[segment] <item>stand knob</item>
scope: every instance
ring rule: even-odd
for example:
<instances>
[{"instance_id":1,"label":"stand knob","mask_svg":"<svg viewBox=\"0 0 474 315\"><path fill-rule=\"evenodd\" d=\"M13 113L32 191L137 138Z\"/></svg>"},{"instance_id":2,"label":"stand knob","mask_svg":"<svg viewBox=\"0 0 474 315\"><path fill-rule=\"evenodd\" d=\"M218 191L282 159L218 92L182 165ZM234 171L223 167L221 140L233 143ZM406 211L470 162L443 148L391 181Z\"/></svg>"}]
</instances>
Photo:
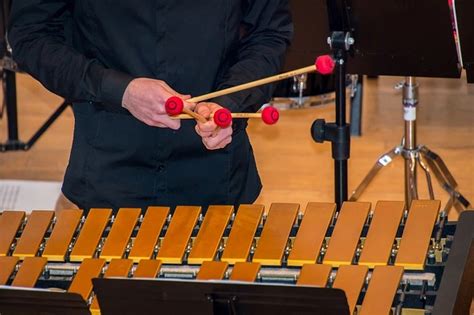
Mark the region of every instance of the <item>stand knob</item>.
<instances>
[{"instance_id":1,"label":"stand knob","mask_svg":"<svg viewBox=\"0 0 474 315\"><path fill-rule=\"evenodd\" d=\"M323 143L325 140L325 129L326 123L324 119L318 119L314 121L311 128L311 135L315 142L319 143Z\"/></svg>"}]
</instances>

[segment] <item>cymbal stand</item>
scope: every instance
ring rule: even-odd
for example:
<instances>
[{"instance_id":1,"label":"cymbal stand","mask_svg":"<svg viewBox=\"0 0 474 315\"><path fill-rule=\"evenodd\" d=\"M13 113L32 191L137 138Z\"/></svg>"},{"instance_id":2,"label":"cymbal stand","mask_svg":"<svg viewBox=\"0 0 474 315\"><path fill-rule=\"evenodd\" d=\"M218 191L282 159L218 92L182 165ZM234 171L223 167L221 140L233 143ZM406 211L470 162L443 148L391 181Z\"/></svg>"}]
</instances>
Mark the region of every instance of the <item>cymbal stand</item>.
<instances>
[{"instance_id":1,"label":"cymbal stand","mask_svg":"<svg viewBox=\"0 0 474 315\"><path fill-rule=\"evenodd\" d=\"M405 190L405 200L407 207L411 204L412 200L418 199L417 178L417 165L419 165L425 174L428 190L429 198L434 200L434 194L431 175L432 173L441 186L450 196L444 210L446 212L454 206L457 211L461 211L470 206L470 202L457 190L458 185L451 173L442 159L434 152L428 149L425 145L417 145L416 132L416 109L418 102L418 85L414 77L406 77L405 81L402 86L403 94L404 118L405 125L404 136L401 144L395 147L381 156L359 185L352 193L350 200L354 201L358 199L381 169L388 165L397 157L402 157L405 162L404 170L405 174L404 186Z\"/></svg>"}]
</instances>

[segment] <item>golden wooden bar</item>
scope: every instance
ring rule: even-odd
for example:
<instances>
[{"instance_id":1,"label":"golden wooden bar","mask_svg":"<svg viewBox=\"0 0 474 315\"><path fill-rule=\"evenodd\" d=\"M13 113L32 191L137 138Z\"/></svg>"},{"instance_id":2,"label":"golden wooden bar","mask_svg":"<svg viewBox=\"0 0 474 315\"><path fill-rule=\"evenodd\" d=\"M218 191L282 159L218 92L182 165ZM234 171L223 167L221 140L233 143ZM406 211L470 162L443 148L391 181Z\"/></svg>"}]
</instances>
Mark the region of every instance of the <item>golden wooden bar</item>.
<instances>
[{"instance_id":1,"label":"golden wooden bar","mask_svg":"<svg viewBox=\"0 0 474 315\"><path fill-rule=\"evenodd\" d=\"M19 259L18 257L10 256L0 256L0 285L5 285L7 284L10 277L14 271Z\"/></svg>"},{"instance_id":2,"label":"golden wooden bar","mask_svg":"<svg viewBox=\"0 0 474 315\"><path fill-rule=\"evenodd\" d=\"M309 203L305 211L303 219L300 226L288 259L288 266L301 266L304 264L308 264L315 263L319 255L321 247L325 238L326 231L334 214L336 207L335 203Z\"/></svg>"},{"instance_id":3,"label":"golden wooden bar","mask_svg":"<svg viewBox=\"0 0 474 315\"><path fill-rule=\"evenodd\" d=\"M227 262L215 261L204 261L201 266L196 278L198 280L222 280L228 267L228 263Z\"/></svg>"},{"instance_id":4,"label":"golden wooden bar","mask_svg":"<svg viewBox=\"0 0 474 315\"><path fill-rule=\"evenodd\" d=\"M326 287L327 282L332 270L332 266L328 265L318 264L305 264L301 269L300 274L297 281L297 285L313 286L322 287Z\"/></svg>"},{"instance_id":5,"label":"golden wooden bar","mask_svg":"<svg viewBox=\"0 0 474 315\"><path fill-rule=\"evenodd\" d=\"M161 262L160 260L156 260L144 259L145 260L140 260L140 261L137 266L133 275L134 278L156 278L158 274L161 267Z\"/></svg>"},{"instance_id":6,"label":"golden wooden bar","mask_svg":"<svg viewBox=\"0 0 474 315\"><path fill-rule=\"evenodd\" d=\"M333 232L329 244L323 263L332 265L334 268L342 265L351 265L360 237L362 230L367 218L370 208L370 203L366 202L345 202L341 209Z\"/></svg>"},{"instance_id":7,"label":"golden wooden bar","mask_svg":"<svg viewBox=\"0 0 474 315\"><path fill-rule=\"evenodd\" d=\"M175 211L157 256L164 264L181 264L189 241L199 216L201 208L194 206L178 206Z\"/></svg>"},{"instance_id":8,"label":"golden wooden bar","mask_svg":"<svg viewBox=\"0 0 474 315\"><path fill-rule=\"evenodd\" d=\"M12 286L25 287L31 288L34 287L38 279L42 273L45 266L47 262L47 259L43 257L26 257L20 267L12 282Z\"/></svg>"},{"instance_id":9,"label":"golden wooden bar","mask_svg":"<svg viewBox=\"0 0 474 315\"><path fill-rule=\"evenodd\" d=\"M417 270L423 270L430 241L434 225L435 225L440 207L440 201L434 200L414 200L410 208L397 255L395 265L402 266L406 269Z\"/></svg>"},{"instance_id":10,"label":"golden wooden bar","mask_svg":"<svg viewBox=\"0 0 474 315\"><path fill-rule=\"evenodd\" d=\"M54 211L33 211L28 218L25 227L14 251L12 256L16 256L23 260L26 257L34 257L37 253L47 231L52 221L54 215Z\"/></svg>"},{"instance_id":11,"label":"golden wooden bar","mask_svg":"<svg viewBox=\"0 0 474 315\"><path fill-rule=\"evenodd\" d=\"M74 278L69 288L68 287L68 292L77 293L81 295L83 299L87 301L92 291L93 286L92 279L99 277L105 264L105 259L99 259L85 258L82 262L77 273Z\"/></svg>"},{"instance_id":12,"label":"golden wooden bar","mask_svg":"<svg viewBox=\"0 0 474 315\"><path fill-rule=\"evenodd\" d=\"M76 230L80 222L82 215L82 210L74 209L69 210L63 210L58 213L56 217L56 222L54 226L53 230L46 244L45 250L42 254L42 257L46 257L49 261L64 261L69 246Z\"/></svg>"},{"instance_id":13,"label":"golden wooden bar","mask_svg":"<svg viewBox=\"0 0 474 315\"><path fill-rule=\"evenodd\" d=\"M238 281L253 282L255 281L258 275L261 265L260 263L242 262L236 262L234 266L231 274L229 279L234 281Z\"/></svg>"},{"instance_id":14,"label":"golden wooden bar","mask_svg":"<svg viewBox=\"0 0 474 315\"><path fill-rule=\"evenodd\" d=\"M376 266L372 274L364 300L358 314L361 315L390 315L393 302L403 274L403 267L393 266Z\"/></svg>"},{"instance_id":15,"label":"golden wooden bar","mask_svg":"<svg viewBox=\"0 0 474 315\"><path fill-rule=\"evenodd\" d=\"M103 248L101 252L100 257L106 259L106 261L110 261L113 259L118 259L122 257L128 244L133 231L141 212L140 208L123 208L119 209L118 213L114 221L111 229L104 244Z\"/></svg>"},{"instance_id":16,"label":"golden wooden bar","mask_svg":"<svg viewBox=\"0 0 474 315\"><path fill-rule=\"evenodd\" d=\"M364 245L358 264L367 266L370 268L380 265L386 265L388 262L396 236L397 231L404 212L404 202L388 201L379 201L376 205L374 213Z\"/></svg>"},{"instance_id":17,"label":"golden wooden bar","mask_svg":"<svg viewBox=\"0 0 474 315\"><path fill-rule=\"evenodd\" d=\"M0 256L4 256L8 255L12 244L21 225L25 217L25 211L4 211L0 217Z\"/></svg>"},{"instance_id":18,"label":"golden wooden bar","mask_svg":"<svg viewBox=\"0 0 474 315\"><path fill-rule=\"evenodd\" d=\"M162 229L166 221L169 211L169 207L149 207L140 226L138 233L135 239L131 250L128 257L130 259L137 263L142 260L147 260L151 258L156 244L159 238Z\"/></svg>"},{"instance_id":19,"label":"golden wooden bar","mask_svg":"<svg viewBox=\"0 0 474 315\"><path fill-rule=\"evenodd\" d=\"M221 260L229 263L230 264L234 264L238 262L243 262L247 261L254 239L255 233L261 220L264 208L262 205L241 205L238 210L222 256Z\"/></svg>"},{"instance_id":20,"label":"golden wooden bar","mask_svg":"<svg viewBox=\"0 0 474 315\"><path fill-rule=\"evenodd\" d=\"M70 256L70 260L74 262L78 262L83 260L87 258L92 258L97 250L97 247L100 241L105 228L106 227L112 213L112 209L91 209L83 226L72 251Z\"/></svg>"},{"instance_id":21,"label":"golden wooden bar","mask_svg":"<svg viewBox=\"0 0 474 315\"><path fill-rule=\"evenodd\" d=\"M106 271L104 274L104 278L119 277L127 277L130 272L131 268L133 265L133 261L130 259L112 259L108 266ZM94 297L90 306L90 310L92 311L96 311L100 310L98 301L96 297Z\"/></svg>"},{"instance_id":22,"label":"golden wooden bar","mask_svg":"<svg viewBox=\"0 0 474 315\"><path fill-rule=\"evenodd\" d=\"M129 275L131 268L133 265L133 261L130 259L112 259L107 268L104 274L104 278L117 277L126 277Z\"/></svg>"},{"instance_id":23,"label":"golden wooden bar","mask_svg":"<svg viewBox=\"0 0 474 315\"><path fill-rule=\"evenodd\" d=\"M258 242L256 251L253 257L253 262L260 262L262 265L277 266L281 265L281 261L288 241L291 230L297 216L299 208L299 204L276 203L271 205L267 219L260 238Z\"/></svg>"},{"instance_id":24,"label":"golden wooden bar","mask_svg":"<svg viewBox=\"0 0 474 315\"><path fill-rule=\"evenodd\" d=\"M233 211L233 206L210 206L206 213L204 220L199 230L199 232L194 242L188 258L188 264L200 264L205 261L212 261L215 256L224 232Z\"/></svg>"},{"instance_id":25,"label":"golden wooden bar","mask_svg":"<svg viewBox=\"0 0 474 315\"><path fill-rule=\"evenodd\" d=\"M352 265L342 265L338 270L335 280L333 284L333 288L337 288L341 289L345 291L348 302L350 314L354 312L357 302L359 296L363 286L365 282L368 271L368 266Z\"/></svg>"}]
</instances>

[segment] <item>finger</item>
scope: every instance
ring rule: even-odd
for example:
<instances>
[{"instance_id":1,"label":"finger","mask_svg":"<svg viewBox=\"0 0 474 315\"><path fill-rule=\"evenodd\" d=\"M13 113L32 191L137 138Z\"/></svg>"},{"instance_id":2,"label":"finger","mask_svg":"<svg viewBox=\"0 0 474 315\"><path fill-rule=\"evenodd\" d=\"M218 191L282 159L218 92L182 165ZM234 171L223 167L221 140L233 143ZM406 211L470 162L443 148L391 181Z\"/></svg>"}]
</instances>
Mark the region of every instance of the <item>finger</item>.
<instances>
[{"instance_id":1,"label":"finger","mask_svg":"<svg viewBox=\"0 0 474 315\"><path fill-rule=\"evenodd\" d=\"M169 86L166 82L162 81L161 80L161 84L164 89L169 93L174 96L177 96L183 99L187 99L191 98L191 95L187 94L182 94L178 92Z\"/></svg>"},{"instance_id":2,"label":"finger","mask_svg":"<svg viewBox=\"0 0 474 315\"><path fill-rule=\"evenodd\" d=\"M161 81L157 84L160 84L162 88L166 90L170 93L173 94L177 94L176 91L174 91L165 81Z\"/></svg>"},{"instance_id":3,"label":"finger","mask_svg":"<svg viewBox=\"0 0 474 315\"><path fill-rule=\"evenodd\" d=\"M231 143L232 139L231 135L226 137L224 137L221 141L217 142L212 141L211 139L217 139L215 138L206 138L206 141L203 140L203 142L207 149L212 150L221 149L225 147L229 144Z\"/></svg>"},{"instance_id":4,"label":"finger","mask_svg":"<svg viewBox=\"0 0 474 315\"><path fill-rule=\"evenodd\" d=\"M209 147L216 147L227 139L231 137L231 133L227 130L225 129L223 129L213 137L203 138L203 139Z\"/></svg>"},{"instance_id":5,"label":"finger","mask_svg":"<svg viewBox=\"0 0 474 315\"><path fill-rule=\"evenodd\" d=\"M206 138L211 136L212 135L212 131L203 131L199 128L199 124L196 124L195 129L197 134L203 138Z\"/></svg>"},{"instance_id":6,"label":"finger","mask_svg":"<svg viewBox=\"0 0 474 315\"><path fill-rule=\"evenodd\" d=\"M162 115L158 114L159 115L154 115L152 118L156 127L157 124L159 124L171 129L178 130L180 127L180 120L178 119L172 119L166 114Z\"/></svg>"},{"instance_id":7,"label":"finger","mask_svg":"<svg viewBox=\"0 0 474 315\"><path fill-rule=\"evenodd\" d=\"M154 114L164 115L167 114L165 105L167 100L174 95L168 92L169 91L162 90L158 96L159 97L154 98L151 107L153 111Z\"/></svg>"},{"instance_id":8,"label":"finger","mask_svg":"<svg viewBox=\"0 0 474 315\"><path fill-rule=\"evenodd\" d=\"M210 116L212 112L210 108L205 104L207 103L201 103L203 104L198 104L198 106L196 106L196 112L201 115L205 117L206 118L210 118Z\"/></svg>"},{"instance_id":9,"label":"finger","mask_svg":"<svg viewBox=\"0 0 474 315\"><path fill-rule=\"evenodd\" d=\"M217 127L213 121L209 121L205 123L198 122L197 125L197 126L201 132L210 133L211 133L215 132L218 127Z\"/></svg>"},{"instance_id":10,"label":"finger","mask_svg":"<svg viewBox=\"0 0 474 315\"><path fill-rule=\"evenodd\" d=\"M185 101L184 103L184 107L186 108L194 111L195 107L196 107L196 103L188 102ZM184 101L184 98L183 99Z\"/></svg>"}]
</instances>

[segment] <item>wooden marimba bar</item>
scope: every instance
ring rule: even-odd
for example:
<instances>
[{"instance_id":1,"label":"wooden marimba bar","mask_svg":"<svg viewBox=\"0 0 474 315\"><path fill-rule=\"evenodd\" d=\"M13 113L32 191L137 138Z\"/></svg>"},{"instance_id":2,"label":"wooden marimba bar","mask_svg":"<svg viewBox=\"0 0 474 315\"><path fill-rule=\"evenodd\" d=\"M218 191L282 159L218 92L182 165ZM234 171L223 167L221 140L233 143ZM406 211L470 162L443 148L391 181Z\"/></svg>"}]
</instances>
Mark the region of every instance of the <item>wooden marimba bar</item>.
<instances>
[{"instance_id":1,"label":"wooden marimba bar","mask_svg":"<svg viewBox=\"0 0 474 315\"><path fill-rule=\"evenodd\" d=\"M370 203L358 202L346 202L338 214L333 203L309 203L304 210L297 204L273 204L267 213L261 205L241 205L237 211L231 206L210 206L203 215L200 207L178 206L172 214L167 207L150 207L143 215L140 209L122 208L114 216L111 209L92 209L84 218L82 210L64 210L56 214L52 211L33 211L28 217L23 211L4 211L0 217L0 285L27 287L60 287L71 292L79 293L89 304L92 311L100 310L93 293L91 279L98 277L114 277L224 279L246 281L294 283L300 285L339 288L345 290L350 310L365 314L387 314L395 308L426 310L432 308L453 237L455 225L447 223L445 215L439 213L440 201L413 201L408 212L402 202L380 201L372 212ZM423 294L425 303L412 302L419 300Z\"/></svg>"}]
</instances>

